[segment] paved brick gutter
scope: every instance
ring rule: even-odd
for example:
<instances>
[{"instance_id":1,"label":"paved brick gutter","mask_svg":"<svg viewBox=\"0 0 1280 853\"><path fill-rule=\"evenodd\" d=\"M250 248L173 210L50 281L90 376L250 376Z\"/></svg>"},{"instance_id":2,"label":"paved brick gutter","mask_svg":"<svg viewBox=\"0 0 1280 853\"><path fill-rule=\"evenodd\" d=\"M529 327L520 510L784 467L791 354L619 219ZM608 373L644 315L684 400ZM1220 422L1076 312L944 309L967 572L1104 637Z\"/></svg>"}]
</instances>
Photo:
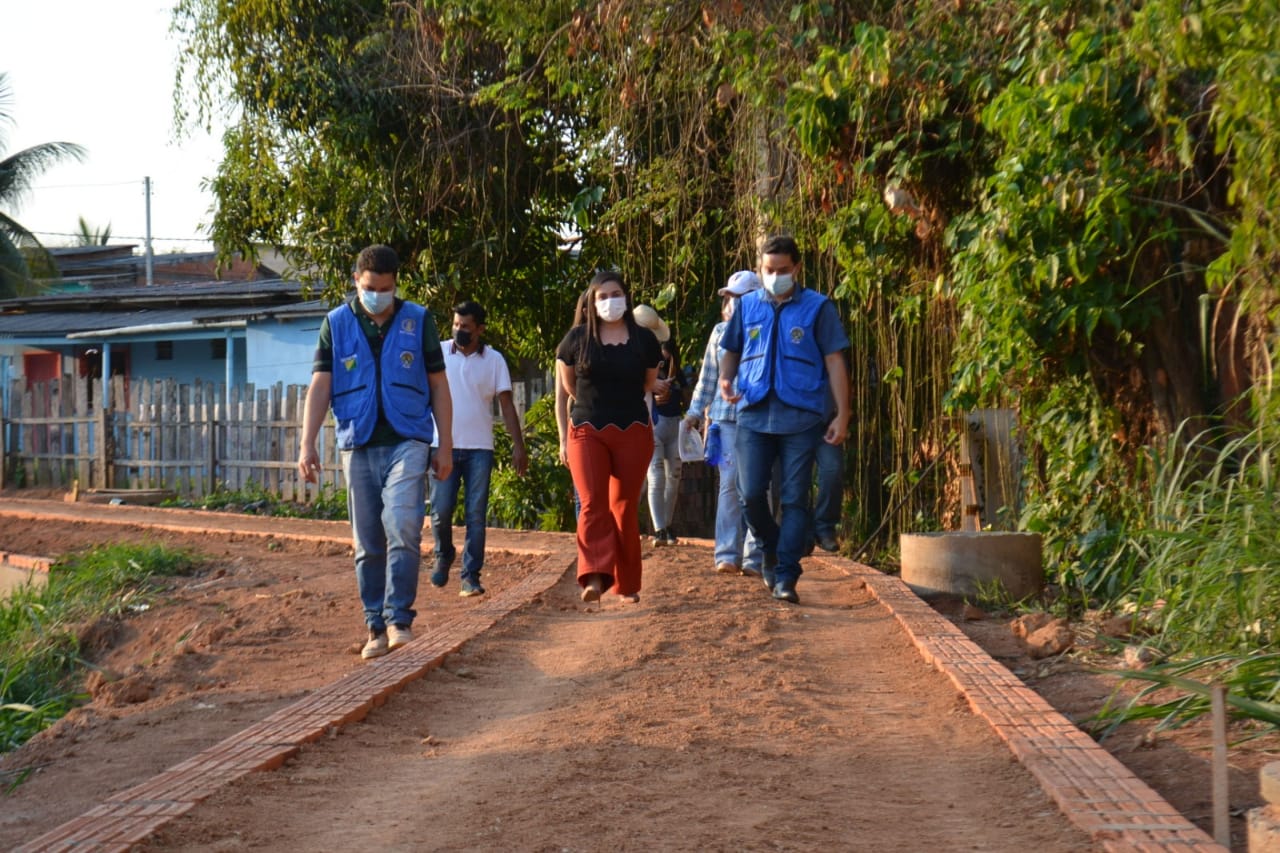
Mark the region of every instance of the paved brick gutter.
<instances>
[{"instance_id":1,"label":"paved brick gutter","mask_svg":"<svg viewBox=\"0 0 1280 853\"><path fill-rule=\"evenodd\" d=\"M865 586L890 611L927 662L947 676L968 701L973 711L984 718L1073 824L1088 834L1103 851L1226 851L1187 819L1137 776L947 620L916 596L904 582L864 565L841 559L821 558Z\"/></svg>"}]
</instances>

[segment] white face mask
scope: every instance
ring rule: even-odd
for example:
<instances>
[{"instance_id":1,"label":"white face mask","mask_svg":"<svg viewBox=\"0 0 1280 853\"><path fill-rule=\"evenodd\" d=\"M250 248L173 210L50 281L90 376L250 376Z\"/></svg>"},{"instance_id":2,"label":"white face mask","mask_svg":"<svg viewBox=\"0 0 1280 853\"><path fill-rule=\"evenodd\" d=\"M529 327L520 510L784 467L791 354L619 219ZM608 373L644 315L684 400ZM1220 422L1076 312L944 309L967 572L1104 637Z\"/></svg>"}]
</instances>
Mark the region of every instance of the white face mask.
<instances>
[{"instance_id":1,"label":"white face mask","mask_svg":"<svg viewBox=\"0 0 1280 853\"><path fill-rule=\"evenodd\" d=\"M595 301L597 315L606 322L614 322L621 319L625 313L626 307L626 300L624 296L617 296Z\"/></svg>"},{"instance_id":2,"label":"white face mask","mask_svg":"<svg viewBox=\"0 0 1280 853\"><path fill-rule=\"evenodd\" d=\"M380 314L393 304L394 296L394 291L386 291L382 292L360 289L359 294L360 303L369 314L374 315Z\"/></svg>"},{"instance_id":3,"label":"white face mask","mask_svg":"<svg viewBox=\"0 0 1280 853\"><path fill-rule=\"evenodd\" d=\"M792 274L781 274L765 273L762 277L763 285L766 291L772 296L777 297L784 295L792 290L794 286Z\"/></svg>"}]
</instances>

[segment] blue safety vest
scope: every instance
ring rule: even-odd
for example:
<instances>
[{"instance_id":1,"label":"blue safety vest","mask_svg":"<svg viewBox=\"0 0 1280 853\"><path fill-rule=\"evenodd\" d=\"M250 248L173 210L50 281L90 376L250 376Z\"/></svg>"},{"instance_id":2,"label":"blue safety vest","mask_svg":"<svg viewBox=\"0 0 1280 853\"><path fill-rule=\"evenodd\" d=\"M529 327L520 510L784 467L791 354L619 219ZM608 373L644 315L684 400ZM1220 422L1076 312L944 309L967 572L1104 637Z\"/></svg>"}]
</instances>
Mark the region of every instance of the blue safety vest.
<instances>
[{"instance_id":1,"label":"blue safety vest","mask_svg":"<svg viewBox=\"0 0 1280 853\"><path fill-rule=\"evenodd\" d=\"M336 438L340 449L347 450L364 445L371 438L378 419L380 399L382 412L393 429L403 438L430 442L433 434L429 388L425 363L422 357L425 309L416 303L402 302L389 322L390 326L383 340L380 361L375 361L371 347L352 305L348 302L328 313L333 346L333 359L331 404L337 424Z\"/></svg>"},{"instance_id":2,"label":"blue safety vest","mask_svg":"<svg viewBox=\"0 0 1280 853\"><path fill-rule=\"evenodd\" d=\"M760 402L772 391L788 406L820 414L824 412L827 377L824 358L814 334L816 319L827 298L815 291L797 286L796 291L788 301L779 305L769 300L763 291L750 292L739 300L743 339L737 381L742 398L738 405L740 410Z\"/></svg>"}]
</instances>

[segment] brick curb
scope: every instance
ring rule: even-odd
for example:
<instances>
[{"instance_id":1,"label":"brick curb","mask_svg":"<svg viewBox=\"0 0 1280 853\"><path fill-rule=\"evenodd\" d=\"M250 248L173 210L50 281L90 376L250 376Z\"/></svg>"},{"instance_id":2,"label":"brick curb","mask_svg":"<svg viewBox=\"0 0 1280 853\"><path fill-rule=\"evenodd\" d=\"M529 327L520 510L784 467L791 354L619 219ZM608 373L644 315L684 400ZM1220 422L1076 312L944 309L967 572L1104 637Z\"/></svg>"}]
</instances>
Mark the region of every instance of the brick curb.
<instances>
[{"instance_id":1,"label":"brick curb","mask_svg":"<svg viewBox=\"0 0 1280 853\"><path fill-rule=\"evenodd\" d=\"M1115 758L914 593L906 583L863 564L840 558L823 556L818 559L863 584L894 617L927 662L950 679L967 700L973 712L985 719L1071 822L1090 836L1100 849L1111 853L1177 851L1226 851Z\"/></svg>"},{"instance_id":2,"label":"brick curb","mask_svg":"<svg viewBox=\"0 0 1280 853\"><path fill-rule=\"evenodd\" d=\"M388 698L441 664L445 656L558 582L568 566L563 556L541 550L545 557L541 565L517 584L457 616L443 622L387 657L375 659L328 685L138 785L110 796L105 802L17 848L15 853L73 850L126 851L177 816L183 814L224 785L254 772L277 769L303 745L317 740L333 729L361 720Z\"/></svg>"}]
</instances>

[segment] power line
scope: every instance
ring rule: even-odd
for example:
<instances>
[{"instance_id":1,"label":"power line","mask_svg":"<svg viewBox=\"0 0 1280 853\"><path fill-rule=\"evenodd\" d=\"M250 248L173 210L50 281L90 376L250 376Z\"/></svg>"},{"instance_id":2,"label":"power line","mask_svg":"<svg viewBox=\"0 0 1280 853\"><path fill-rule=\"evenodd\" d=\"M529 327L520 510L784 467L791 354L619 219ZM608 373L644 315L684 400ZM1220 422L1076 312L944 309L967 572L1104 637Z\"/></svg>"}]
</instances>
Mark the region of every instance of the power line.
<instances>
[{"instance_id":1,"label":"power line","mask_svg":"<svg viewBox=\"0 0 1280 853\"><path fill-rule=\"evenodd\" d=\"M79 189L99 187L110 187L133 186L141 183L140 178L126 181L95 183L86 183L55 185L43 185L33 186L29 189L33 192L38 191L57 189Z\"/></svg>"},{"instance_id":2,"label":"power line","mask_svg":"<svg viewBox=\"0 0 1280 853\"><path fill-rule=\"evenodd\" d=\"M152 235L151 241L180 242L191 241L213 243L214 239L206 237L168 237ZM31 231L34 235L45 237L80 237L84 236L82 232L63 232ZM109 239L146 241L147 237L143 236L121 235L113 233L109 235Z\"/></svg>"}]
</instances>

